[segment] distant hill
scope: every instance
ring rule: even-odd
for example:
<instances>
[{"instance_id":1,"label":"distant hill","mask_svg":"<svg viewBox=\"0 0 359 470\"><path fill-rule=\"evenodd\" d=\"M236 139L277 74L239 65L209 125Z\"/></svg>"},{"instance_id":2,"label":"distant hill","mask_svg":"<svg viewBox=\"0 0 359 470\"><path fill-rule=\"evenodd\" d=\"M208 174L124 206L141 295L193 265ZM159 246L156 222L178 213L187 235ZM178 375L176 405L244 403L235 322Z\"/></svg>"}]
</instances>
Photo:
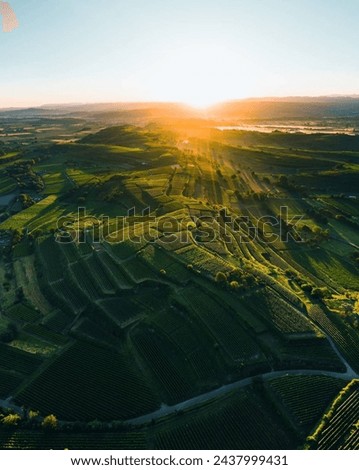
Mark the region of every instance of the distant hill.
<instances>
[{"instance_id":1,"label":"distant hill","mask_svg":"<svg viewBox=\"0 0 359 470\"><path fill-rule=\"evenodd\" d=\"M144 131L143 132L136 128L132 126L116 126L104 129L94 134L91 134L81 139L81 143L90 144L97 144L114 145L128 147L141 147L147 142L148 138L148 133Z\"/></svg>"},{"instance_id":2,"label":"distant hill","mask_svg":"<svg viewBox=\"0 0 359 470\"><path fill-rule=\"evenodd\" d=\"M208 110L208 114L212 117L226 119L285 119L283 118L292 119L299 118L310 119L350 117L359 117L359 98L327 97L320 97L316 98L306 97L289 97L287 98L277 98L251 99L221 103L212 107Z\"/></svg>"},{"instance_id":3,"label":"distant hill","mask_svg":"<svg viewBox=\"0 0 359 470\"><path fill-rule=\"evenodd\" d=\"M152 120L177 119L211 119L216 120L259 119L292 119L359 118L359 96L343 97L331 96L333 97L296 97L270 98L254 98L224 102L215 105L204 110L200 110L180 103L162 102L107 103L48 105L35 108L13 109L0 110L0 118L26 118L60 116L77 117L93 117L97 119L121 121L126 122L135 122L142 119L148 122Z\"/></svg>"}]
</instances>

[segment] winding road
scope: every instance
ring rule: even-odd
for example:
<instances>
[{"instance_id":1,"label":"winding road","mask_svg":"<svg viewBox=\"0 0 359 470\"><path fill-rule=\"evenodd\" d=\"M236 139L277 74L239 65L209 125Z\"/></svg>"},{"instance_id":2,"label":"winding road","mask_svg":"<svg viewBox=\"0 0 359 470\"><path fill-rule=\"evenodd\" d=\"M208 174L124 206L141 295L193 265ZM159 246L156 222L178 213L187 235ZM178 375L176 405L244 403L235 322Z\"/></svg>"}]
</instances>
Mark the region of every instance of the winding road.
<instances>
[{"instance_id":1,"label":"winding road","mask_svg":"<svg viewBox=\"0 0 359 470\"><path fill-rule=\"evenodd\" d=\"M157 419L165 417L201 404L224 395L232 391L235 391L251 384L255 378L260 378L265 381L286 376L296 376L301 375L312 376L321 375L349 381L353 379L359 379L359 375L355 372L342 355L329 335L326 335L327 339L338 356L346 367L345 372L338 372L322 370L298 369L273 371L245 378L229 384L224 385L218 388L173 405L162 404L160 408L153 412L125 421L126 424L135 425L145 424ZM11 410L16 413L23 415L24 409L13 403L11 396L5 400L0 398L0 407Z\"/></svg>"},{"instance_id":2,"label":"winding road","mask_svg":"<svg viewBox=\"0 0 359 470\"><path fill-rule=\"evenodd\" d=\"M220 387L216 389L171 406L165 405L163 404L160 409L148 414L126 421L127 424L138 425L150 422L153 420L164 417L179 411L183 411L194 406L205 403L207 401L221 396L232 391L238 390L252 383L254 378L261 378L264 380L270 380L276 378L287 376L304 375L309 375L313 376L318 375L324 375L349 381L355 378L359 378L357 374L349 372L342 372L344 373L319 370L296 370L274 371L252 377L249 377Z\"/></svg>"},{"instance_id":3,"label":"winding road","mask_svg":"<svg viewBox=\"0 0 359 470\"><path fill-rule=\"evenodd\" d=\"M323 375L331 377L350 381L351 380L359 377L347 363L344 359L343 361L347 366L346 372L338 372L330 371L305 369L274 371L242 379L232 383L224 385L218 388L176 404L171 406L163 404L159 409L153 412L125 421L125 423L133 425L141 425L152 421L190 408L204 403L212 399L217 398L230 392L238 390L252 383L254 379L259 378L266 381L276 378L287 376L294 376L303 375L310 376ZM11 396L5 400L0 398L0 407L11 410L16 413L23 414L23 408L13 403Z\"/></svg>"},{"instance_id":4,"label":"winding road","mask_svg":"<svg viewBox=\"0 0 359 470\"><path fill-rule=\"evenodd\" d=\"M359 379L358 375L352 368L340 352L331 337L327 334L317 325L316 325L321 332L325 335L331 346L346 367L346 372L340 372L306 369L274 371L242 379L238 381L231 383L184 401L171 406L163 404L160 409L148 414L126 421L127 424L138 425L150 422L153 420L164 417L179 411L183 411L194 406L205 403L207 401L222 396L229 392L234 391L251 384L256 377L266 381L276 378L287 376L306 375L308 376L323 375L345 380Z\"/></svg>"}]
</instances>

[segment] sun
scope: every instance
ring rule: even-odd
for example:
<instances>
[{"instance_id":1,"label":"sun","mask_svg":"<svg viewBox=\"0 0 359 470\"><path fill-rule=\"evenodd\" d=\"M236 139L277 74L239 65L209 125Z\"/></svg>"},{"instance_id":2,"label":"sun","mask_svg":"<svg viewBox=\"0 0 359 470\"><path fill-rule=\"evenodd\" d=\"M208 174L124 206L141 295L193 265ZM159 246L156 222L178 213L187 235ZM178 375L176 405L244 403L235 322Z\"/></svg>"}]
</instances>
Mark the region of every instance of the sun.
<instances>
[{"instance_id":1,"label":"sun","mask_svg":"<svg viewBox=\"0 0 359 470\"><path fill-rule=\"evenodd\" d=\"M200 110L204 110L222 101L225 101L225 99L220 97L217 91L209 88L208 90L198 90L198 92L194 92L184 99L183 104L196 108Z\"/></svg>"},{"instance_id":2,"label":"sun","mask_svg":"<svg viewBox=\"0 0 359 470\"><path fill-rule=\"evenodd\" d=\"M233 68L233 61L227 50L212 44L197 44L181 45L168 51L166 55L161 55L161 61L153 65L150 75L152 79L149 85L151 90L155 90L155 96L162 101L170 101L181 102L190 106L203 109L220 102L239 96L240 92L240 84L236 78Z\"/></svg>"}]
</instances>

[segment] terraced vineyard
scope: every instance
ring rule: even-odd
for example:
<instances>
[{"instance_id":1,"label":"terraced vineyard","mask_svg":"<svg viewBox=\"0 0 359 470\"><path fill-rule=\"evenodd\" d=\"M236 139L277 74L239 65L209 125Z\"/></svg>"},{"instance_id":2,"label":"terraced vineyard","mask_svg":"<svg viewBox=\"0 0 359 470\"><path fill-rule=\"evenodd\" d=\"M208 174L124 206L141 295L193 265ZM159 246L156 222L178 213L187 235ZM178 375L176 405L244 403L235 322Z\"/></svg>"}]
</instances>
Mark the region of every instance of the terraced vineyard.
<instances>
[{"instance_id":1,"label":"terraced vineyard","mask_svg":"<svg viewBox=\"0 0 359 470\"><path fill-rule=\"evenodd\" d=\"M250 361L261 356L261 352L255 343L242 327L236 317L226 310L212 298L204 293L201 289L191 287L185 289L182 293L182 297L187 304L195 313L203 324L204 328L208 328L215 341L217 341L234 361Z\"/></svg>"},{"instance_id":2,"label":"terraced vineyard","mask_svg":"<svg viewBox=\"0 0 359 470\"><path fill-rule=\"evenodd\" d=\"M189 382L191 375L191 370L186 363L185 358L176 352L176 347L163 337L159 336L155 331L146 331L137 333L134 339L135 344L144 359L149 365L164 392L167 402L171 404L181 401L191 396L191 385Z\"/></svg>"},{"instance_id":3,"label":"terraced vineyard","mask_svg":"<svg viewBox=\"0 0 359 470\"><path fill-rule=\"evenodd\" d=\"M3 370L1 371L0 372L0 397L6 397L10 396L13 391L20 385L23 379L22 375L13 371L9 371Z\"/></svg>"},{"instance_id":4,"label":"terraced vineyard","mask_svg":"<svg viewBox=\"0 0 359 470\"><path fill-rule=\"evenodd\" d=\"M40 319L42 317L40 313L29 306L23 303L18 303L13 306L7 311L7 317L12 320L24 323L30 323Z\"/></svg>"},{"instance_id":5,"label":"terraced vineyard","mask_svg":"<svg viewBox=\"0 0 359 470\"><path fill-rule=\"evenodd\" d=\"M198 115L166 120L174 111L163 106L160 117L149 121L159 110L105 113L68 111L69 117L51 116L54 126L50 132L47 120L9 117L0 120L4 135L0 142L0 369L0 448L141 449L235 449L358 448L356 382L339 392L359 375L358 284L358 212L355 201L359 194L353 183L359 167L359 145L357 136L314 134L221 129L224 118L210 120ZM11 137L11 126L30 129L21 137ZM49 414L53 423L51 432L43 431ZM130 116L139 126L126 123Z\"/></svg>"},{"instance_id":6,"label":"terraced vineyard","mask_svg":"<svg viewBox=\"0 0 359 470\"><path fill-rule=\"evenodd\" d=\"M359 417L359 380L354 380L344 388L335 400L319 426L315 431L313 435L308 438L308 444L313 447L320 450L339 449L349 449L354 450L359 448L358 443L358 427L357 425Z\"/></svg>"},{"instance_id":7,"label":"terraced vineyard","mask_svg":"<svg viewBox=\"0 0 359 470\"><path fill-rule=\"evenodd\" d=\"M16 396L16 402L38 409L42 414L55 413L60 419L87 421L96 420L125 419L155 409L158 405L158 401L147 386L139 371L135 370L125 357L114 351L107 350L84 342L76 342L52 362L22 390ZM99 396L103 396L103 400L99 400Z\"/></svg>"},{"instance_id":8,"label":"terraced vineyard","mask_svg":"<svg viewBox=\"0 0 359 470\"><path fill-rule=\"evenodd\" d=\"M169 424L168 429L159 432L156 436L155 448L160 449L211 449L215 447L219 449L239 448L244 449L282 449L291 448L293 438L290 432L285 433L283 425L275 415L264 410L264 405L249 390L247 393L243 392L223 403L219 409L200 411L196 416L182 419L183 423L174 425L172 429ZM255 429L250 425L253 419L256 423Z\"/></svg>"},{"instance_id":9,"label":"terraced vineyard","mask_svg":"<svg viewBox=\"0 0 359 470\"><path fill-rule=\"evenodd\" d=\"M251 309L258 312L262 319L275 329L279 333L285 335L299 335L316 337L314 336L319 333L316 331L314 326L302 312L295 308L285 300L277 295L271 290L267 290L261 293L256 293L251 299L246 302Z\"/></svg>"},{"instance_id":10,"label":"terraced vineyard","mask_svg":"<svg viewBox=\"0 0 359 470\"><path fill-rule=\"evenodd\" d=\"M359 346L358 339L359 337L358 332L338 322L332 320L331 315L326 314L320 306L316 305L312 305L309 309L309 316L313 318L335 341L338 346L352 366L352 367L356 368L359 360Z\"/></svg>"},{"instance_id":11,"label":"terraced vineyard","mask_svg":"<svg viewBox=\"0 0 359 470\"><path fill-rule=\"evenodd\" d=\"M338 393L345 383L343 380L324 376L288 376L268 381L268 387L283 404L286 409L294 419L297 425L306 429L315 424L321 416L333 398Z\"/></svg>"},{"instance_id":12,"label":"terraced vineyard","mask_svg":"<svg viewBox=\"0 0 359 470\"><path fill-rule=\"evenodd\" d=\"M94 450L117 449L122 450L139 449L145 449L146 445L145 434L141 432L132 432L126 433L96 432L48 433L40 431L16 430L18 431L0 430L0 448L10 450L31 450L40 448L45 449L61 450L65 449L72 450L87 450L89 447Z\"/></svg>"},{"instance_id":13,"label":"terraced vineyard","mask_svg":"<svg viewBox=\"0 0 359 470\"><path fill-rule=\"evenodd\" d=\"M186 360L192 367L196 374L199 385L204 386L209 383L213 386L213 384L219 384L222 376L223 378L222 370L225 366L220 359L217 348L212 343L211 336L205 335L199 324L196 324L191 317L187 318L188 311L179 310L179 306L175 307L172 305L168 311L162 311L161 314L156 315L153 321L157 327L164 333L174 342L181 353L185 355Z\"/></svg>"},{"instance_id":14,"label":"terraced vineyard","mask_svg":"<svg viewBox=\"0 0 359 470\"><path fill-rule=\"evenodd\" d=\"M29 354L12 347L5 344L0 343L0 369L7 371L13 371L23 375L31 374L42 362L40 358L32 354Z\"/></svg>"}]
</instances>

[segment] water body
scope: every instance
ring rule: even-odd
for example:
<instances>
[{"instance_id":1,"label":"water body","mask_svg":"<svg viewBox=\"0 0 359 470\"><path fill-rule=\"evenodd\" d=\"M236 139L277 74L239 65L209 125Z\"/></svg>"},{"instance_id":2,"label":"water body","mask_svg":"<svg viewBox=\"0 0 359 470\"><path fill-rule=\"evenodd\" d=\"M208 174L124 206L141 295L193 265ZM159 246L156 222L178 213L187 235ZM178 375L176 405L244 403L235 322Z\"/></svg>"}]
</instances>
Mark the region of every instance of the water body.
<instances>
[{"instance_id":1,"label":"water body","mask_svg":"<svg viewBox=\"0 0 359 470\"><path fill-rule=\"evenodd\" d=\"M275 131L279 131L285 133L292 133L315 134L321 133L324 134L337 134L354 135L358 135L358 131L355 129L337 128L329 126L306 126L284 125L267 125L248 125L226 126L221 126L215 127L219 130L225 131L228 130L232 130L253 131L265 133L271 133Z\"/></svg>"}]
</instances>

